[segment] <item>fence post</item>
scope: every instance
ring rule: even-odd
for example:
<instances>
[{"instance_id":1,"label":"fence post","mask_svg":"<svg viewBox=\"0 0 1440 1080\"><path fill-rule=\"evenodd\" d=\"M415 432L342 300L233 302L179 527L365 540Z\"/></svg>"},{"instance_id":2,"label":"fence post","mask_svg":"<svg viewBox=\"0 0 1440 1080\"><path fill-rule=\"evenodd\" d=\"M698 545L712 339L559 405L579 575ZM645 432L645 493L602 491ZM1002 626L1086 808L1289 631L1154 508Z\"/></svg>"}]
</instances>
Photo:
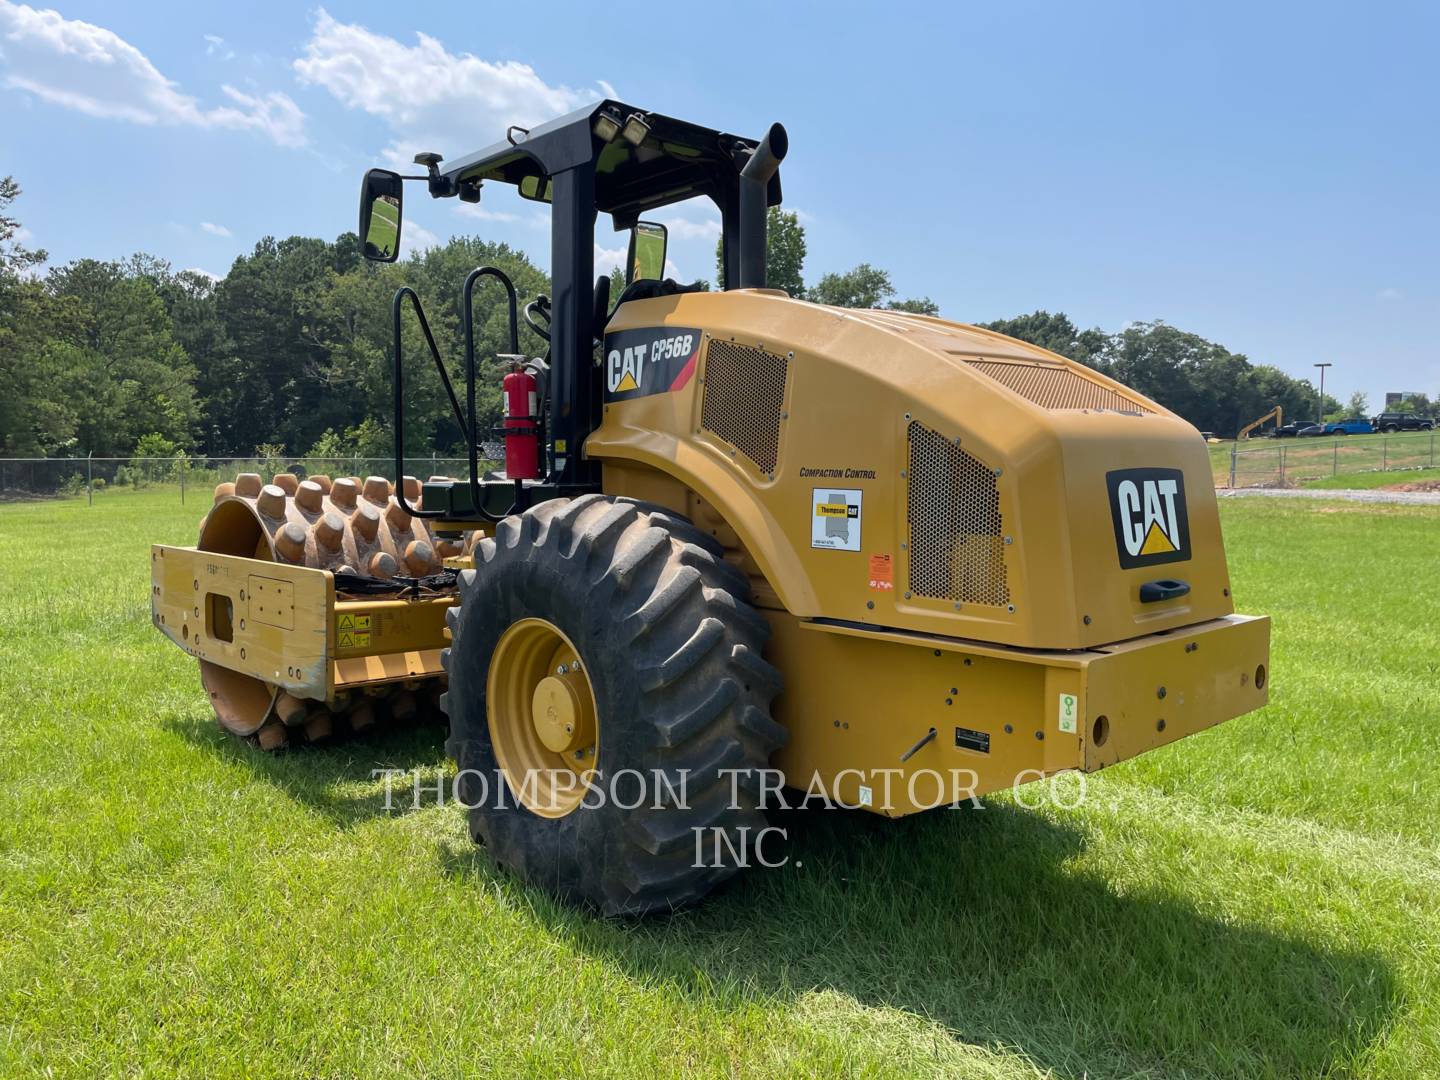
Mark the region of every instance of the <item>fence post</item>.
<instances>
[{"instance_id":1,"label":"fence post","mask_svg":"<svg viewBox=\"0 0 1440 1080\"><path fill-rule=\"evenodd\" d=\"M1233 489L1236 485L1237 457L1238 449L1238 441L1232 444L1232 449L1230 457L1229 484L1229 488Z\"/></svg>"},{"instance_id":2,"label":"fence post","mask_svg":"<svg viewBox=\"0 0 1440 1080\"><path fill-rule=\"evenodd\" d=\"M1279 485L1282 489L1285 485L1285 466L1286 448L1282 441L1279 450Z\"/></svg>"},{"instance_id":3,"label":"fence post","mask_svg":"<svg viewBox=\"0 0 1440 1080\"><path fill-rule=\"evenodd\" d=\"M180 499L182 507L185 505L185 492L186 482L187 462L185 458L181 457L179 462L180 484Z\"/></svg>"},{"instance_id":4,"label":"fence post","mask_svg":"<svg viewBox=\"0 0 1440 1080\"><path fill-rule=\"evenodd\" d=\"M1430 466L1434 468L1435 462L1435 435L1433 429L1432 430L1429 442L1429 451L1430 449L1429 460Z\"/></svg>"},{"instance_id":5,"label":"fence post","mask_svg":"<svg viewBox=\"0 0 1440 1080\"><path fill-rule=\"evenodd\" d=\"M1382 471L1388 471L1388 436L1383 438L1382 439Z\"/></svg>"},{"instance_id":6,"label":"fence post","mask_svg":"<svg viewBox=\"0 0 1440 1080\"><path fill-rule=\"evenodd\" d=\"M93 507L93 450L87 454L87 505Z\"/></svg>"},{"instance_id":7,"label":"fence post","mask_svg":"<svg viewBox=\"0 0 1440 1080\"><path fill-rule=\"evenodd\" d=\"M1332 445L1332 477L1338 475L1338 442L1334 442Z\"/></svg>"}]
</instances>

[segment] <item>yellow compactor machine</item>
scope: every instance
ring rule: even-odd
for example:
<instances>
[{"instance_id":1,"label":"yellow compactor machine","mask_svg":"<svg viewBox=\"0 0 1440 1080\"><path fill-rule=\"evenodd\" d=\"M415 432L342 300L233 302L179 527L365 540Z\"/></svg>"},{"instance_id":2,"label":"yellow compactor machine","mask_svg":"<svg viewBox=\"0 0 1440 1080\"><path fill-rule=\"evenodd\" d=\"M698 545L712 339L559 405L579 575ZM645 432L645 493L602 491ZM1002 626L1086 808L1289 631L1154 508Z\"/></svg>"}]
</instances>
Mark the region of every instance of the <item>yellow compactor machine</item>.
<instances>
[{"instance_id":1,"label":"yellow compactor machine","mask_svg":"<svg viewBox=\"0 0 1440 1080\"><path fill-rule=\"evenodd\" d=\"M461 287L466 341L464 402L430 345L471 454L468 478L400 479L245 477L219 487L196 548L157 546L152 553L154 623L197 660L220 723L268 749L441 707L474 838L527 881L611 913L649 912L695 900L751 860L769 794L784 785L895 817L1068 770L1094 771L1260 707L1267 699L1268 619L1235 614L1206 446L1192 425L1110 378L1029 344L934 317L819 307L765 287L766 210L780 201L781 126L755 142L607 100L451 163L425 153L416 178L372 169L362 188L360 232L369 259L394 260L401 235L404 180L423 181L431 196L478 202L485 183L509 184L552 211L552 294L522 308L546 355L529 359L519 346L515 289L498 269L477 268ZM503 472L480 475L471 300L490 278L507 288L512 342L504 361ZM696 196L719 207L726 289L712 292L660 279L666 234L642 214ZM592 279L597 214L630 231L629 282L612 310L608 278ZM430 340L418 298L405 288L395 297L396 446L403 446L401 315L409 303Z\"/></svg>"}]
</instances>

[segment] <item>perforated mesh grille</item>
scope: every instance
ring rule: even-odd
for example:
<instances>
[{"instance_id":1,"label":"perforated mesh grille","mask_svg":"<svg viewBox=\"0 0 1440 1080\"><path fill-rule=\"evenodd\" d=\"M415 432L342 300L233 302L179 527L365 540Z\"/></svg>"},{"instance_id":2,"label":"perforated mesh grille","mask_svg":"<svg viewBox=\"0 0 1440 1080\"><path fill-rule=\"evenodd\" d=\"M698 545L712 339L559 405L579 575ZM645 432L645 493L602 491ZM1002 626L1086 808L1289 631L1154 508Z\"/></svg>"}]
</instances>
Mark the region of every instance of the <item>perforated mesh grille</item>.
<instances>
[{"instance_id":1,"label":"perforated mesh grille","mask_svg":"<svg viewBox=\"0 0 1440 1080\"><path fill-rule=\"evenodd\" d=\"M914 421L908 427L909 460L908 471L909 580L911 592L916 596L992 606L1006 606L1009 600L1004 553L1003 527L995 471L950 440Z\"/></svg>"},{"instance_id":2,"label":"perforated mesh grille","mask_svg":"<svg viewBox=\"0 0 1440 1080\"><path fill-rule=\"evenodd\" d=\"M762 472L773 473L777 465L781 416L788 365L786 358L759 349L712 339L706 358L701 420L702 428L734 446L752 460Z\"/></svg>"},{"instance_id":3,"label":"perforated mesh grille","mask_svg":"<svg viewBox=\"0 0 1440 1080\"><path fill-rule=\"evenodd\" d=\"M978 360L967 360L972 367L1043 408L1054 410L1077 409L1103 409L1149 414L1154 412L1103 385L1090 380L1066 367Z\"/></svg>"}]
</instances>

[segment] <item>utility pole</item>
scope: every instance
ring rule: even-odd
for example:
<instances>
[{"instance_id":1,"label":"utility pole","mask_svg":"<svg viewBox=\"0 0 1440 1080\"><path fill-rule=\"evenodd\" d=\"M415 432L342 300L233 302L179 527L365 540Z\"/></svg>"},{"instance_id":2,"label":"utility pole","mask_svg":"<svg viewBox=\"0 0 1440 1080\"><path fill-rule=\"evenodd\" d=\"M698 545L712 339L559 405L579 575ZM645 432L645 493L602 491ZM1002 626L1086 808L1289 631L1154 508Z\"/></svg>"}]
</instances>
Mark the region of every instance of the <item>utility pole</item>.
<instances>
[{"instance_id":1,"label":"utility pole","mask_svg":"<svg viewBox=\"0 0 1440 1080\"><path fill-rule=\"evenodd\" d=\"M1320 369L1319 388L1319 398L1317 410L1317 422L1323 424L1324 386L1326 368L1334 365L1328 361L1321 363L1315 363L1314 366Z\"/></svg>"}]
</instances>

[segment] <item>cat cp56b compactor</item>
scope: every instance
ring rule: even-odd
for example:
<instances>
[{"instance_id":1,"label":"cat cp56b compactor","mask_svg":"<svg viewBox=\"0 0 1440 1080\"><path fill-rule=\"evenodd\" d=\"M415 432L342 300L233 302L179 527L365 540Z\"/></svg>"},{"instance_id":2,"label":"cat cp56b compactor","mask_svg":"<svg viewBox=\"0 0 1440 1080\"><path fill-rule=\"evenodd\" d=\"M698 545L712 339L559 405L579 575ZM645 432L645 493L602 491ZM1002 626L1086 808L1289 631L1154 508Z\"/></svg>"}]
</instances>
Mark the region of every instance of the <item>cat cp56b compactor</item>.
<instances>
[{"instance_id":1,"label":"cat cp56b compactor","mask_svg":"<svg viewBox=\"0 0 1440 1080\"><path fill-rule=\"evenodd\" d=\"M1121 384L1036 346L933 317L817 306L766 287L766 208L779 204L785 129L749 140L607 100L452 162L424 153L420 177L372 169L363 184L359 231L368 258L390 262L399 253L403 180L423 181L432 197L479 201L484 184L508 184L550 209L552 292L523 308L547 356L521 354L514 287L500 270L479 267L463 282L465 402L454 392L412 291L395 295L395 446L404 447L399 333L405 303L418 317L471 453L469 478L414 483L397 452L394 479L221 484L196 548L157 547L152 556L155 624L198 660L220 722L271 747L423 706L428 690L449 715L449 741L474 838L527 881L615 914L668 908L700 897L748 860L777 783L896 817L1065 770L1094 771L1263 706L1267 697L1268 619L1235 615L1206 446L1192 425ZM690 198L710 199L721 213L725 290L711 292L663 280L664 232L641 215ZM477 422L471 297L491 278L508 289L511 344L502 361L505 414L493 436ZM598 214L631 231L628 285L612 311L608 278L593 275ZM486 436L504 444L505 471L481 475L477 449Z\"/></svg>"}]
</instances>

